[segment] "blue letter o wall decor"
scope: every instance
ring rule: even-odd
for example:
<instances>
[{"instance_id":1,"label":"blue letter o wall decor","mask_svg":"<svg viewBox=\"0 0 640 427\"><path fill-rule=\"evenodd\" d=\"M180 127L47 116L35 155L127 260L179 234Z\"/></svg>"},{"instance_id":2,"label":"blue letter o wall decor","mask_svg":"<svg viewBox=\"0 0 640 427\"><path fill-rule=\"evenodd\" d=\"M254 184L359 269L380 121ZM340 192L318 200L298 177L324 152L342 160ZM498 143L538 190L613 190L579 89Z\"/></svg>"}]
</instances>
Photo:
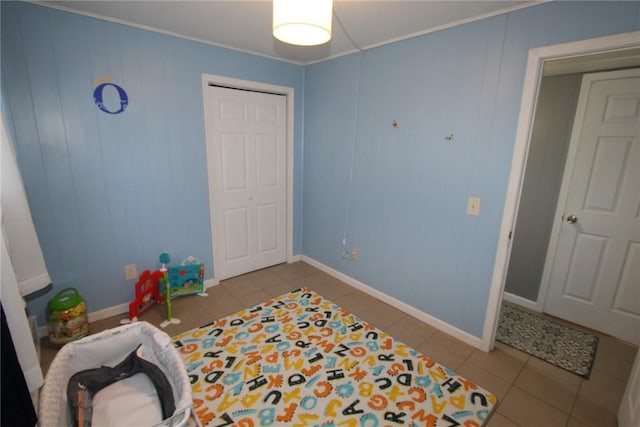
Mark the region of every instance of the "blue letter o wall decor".
<instances>
[{"instance_id":1,"label":"blue letter o wall decor","mask_svg":"<svg viewBox=\"0 0 640 427\"><path fill-rule=\"evenodd\" d=\"M109 114L118 114L123 112L126 108L128 104L128 97L126 91L118 85L110 82L106 82L98 85L95 89L93 95L96 106L102 111Z\"/></svg>"}]
</instances>

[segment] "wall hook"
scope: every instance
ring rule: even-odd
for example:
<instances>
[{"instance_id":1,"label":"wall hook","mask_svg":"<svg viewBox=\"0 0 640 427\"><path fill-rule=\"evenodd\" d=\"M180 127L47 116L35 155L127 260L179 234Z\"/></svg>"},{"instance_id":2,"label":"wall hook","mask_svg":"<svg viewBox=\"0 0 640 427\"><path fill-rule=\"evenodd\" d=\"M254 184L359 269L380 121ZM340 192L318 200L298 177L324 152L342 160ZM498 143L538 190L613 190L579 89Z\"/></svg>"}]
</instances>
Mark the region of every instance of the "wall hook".
<instances>
[{"instance_id":1,"label":"wall hook","mask_svg":"<svg viewBox=\"0 0 640 427\"><path fill-rule=\"evenodd\" d=\"M454 139L454 135L452 134L448 134L450 135L445 136L445 140L448 142L450 142Z\"/></svg>"},{"instance_id":2,"label":"wall hook","mask_svg":"<svg viewBox=\"0 0 640 427\"><path fill-rule=\"evenodd\" d=\"M399 128L399 125L397 121L395 120L393 120L392 125L393 128L395 129Z\"/></svg>"}]
</instances>

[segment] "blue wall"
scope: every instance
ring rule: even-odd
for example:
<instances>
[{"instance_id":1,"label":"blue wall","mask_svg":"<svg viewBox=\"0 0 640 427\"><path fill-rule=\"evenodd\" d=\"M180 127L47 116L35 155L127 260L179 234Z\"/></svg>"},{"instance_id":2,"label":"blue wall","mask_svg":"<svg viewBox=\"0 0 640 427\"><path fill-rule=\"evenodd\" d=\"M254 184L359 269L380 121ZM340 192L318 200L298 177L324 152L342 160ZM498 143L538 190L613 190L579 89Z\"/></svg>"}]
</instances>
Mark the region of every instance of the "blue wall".
<instances>
[{"instance_id":1,"label":"blue wall","mask_svg":"<svg viewBox=\"0 0 640 427\"><path fill-rule=\"evenodd\" d=\"M528 51L532 48L626 32L640 29L640 2L551 2L309 66L305 71L305 97L303 239L303 253L479 338L482 334L510 168ZM482 197L480 217L465 215L468 196ZM343 231L349 247L359 248L358 261L341 259ZM453 133L451 143L444 138ZM400 128L391 127L394 119Z\"/></svg>"},{"instance_id":2,"label":"blue wall","mask_svg":"<svg viewBox=\"0 0 640 427\"><path fill-rule=\"evenodd\" d=\"M206 278L213 277L201 75L209 73L295 88L294 233L294 254L302 250L301 206L303 67L26 3L1 2L2 96L6 121L13 134L19 164L46 262L56 290L69 285L76 286L87 301L91 312L129 301L133 295L133 282L124 280L123 266L134 262L140 270L158 268L158 254L169 250L175 263L192 254L207 266ZM129 106L123 114L111 115L99 111L93 103L94 80L110 77L128 92ZM50 292L29 303L30 310L42 317L46 304L54 292ZM114 111L114 91L107 91L109 108Z\"/></svg>"},{"instance_id":3,"label":"blue wall","mask_svg":"<svg viewBox=\"0 0 640 427\"><path fill-rule=\"evenodd\" d=\"M303 253L478 337L482 332L517 123L527 54L531 48L640 29L640 2L552 2L309 66L303 67L25 3L1 2L2 94L6 122L14 136L18 158L39 238L56 289L71 284L78 287L94 311L130 300L133 286L123 278L123 265L135 262L139 268L156 268L158 253L168 249L176 261L192 254L208 265L207 277L212 277L212 263L201 85L202 72L293 87L296 92L294 166L294 253ZM130 102L125 114L111 115L99 112L91 99L95 80L109 76L128 91ZM467 196L482 197L482 215L475 217L465 215ZM357 247L361 255L356 262L341 260L343 232L349 247ZM42 314L52 292L28 304L33 313Z\"/></svg>"}]
</instances>

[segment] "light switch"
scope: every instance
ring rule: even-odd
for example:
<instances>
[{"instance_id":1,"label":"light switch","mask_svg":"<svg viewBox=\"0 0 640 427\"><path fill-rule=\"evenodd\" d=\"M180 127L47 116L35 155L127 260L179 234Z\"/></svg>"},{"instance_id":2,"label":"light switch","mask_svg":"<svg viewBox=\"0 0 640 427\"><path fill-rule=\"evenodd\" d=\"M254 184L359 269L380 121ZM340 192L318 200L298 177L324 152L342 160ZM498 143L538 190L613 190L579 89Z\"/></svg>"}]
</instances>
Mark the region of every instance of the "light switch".
<instances>
[{"instance_id":1,"label":"light switch","mask_svg":"<svg viewBox=\"0 0 640 427\"><path fill-rule=\"evenodd\" d=\"M478 197L469 197L468 199L467 212L468 215L479 216L480 214L480 207L481 199Z\"/></svg>"}]
</instances>

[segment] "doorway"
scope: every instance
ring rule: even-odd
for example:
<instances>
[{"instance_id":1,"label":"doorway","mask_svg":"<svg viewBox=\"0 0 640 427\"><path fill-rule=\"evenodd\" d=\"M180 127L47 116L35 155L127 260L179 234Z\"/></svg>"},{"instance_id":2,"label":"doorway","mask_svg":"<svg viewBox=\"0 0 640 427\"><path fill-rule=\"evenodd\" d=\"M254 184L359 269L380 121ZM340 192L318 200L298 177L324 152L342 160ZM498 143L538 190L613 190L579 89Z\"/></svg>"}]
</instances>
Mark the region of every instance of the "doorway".
<instances>
[{"instance_id":1,"label":"doorway","mask_svg":"<svg viewBox=\"0 0 640 427\"><path fill-rule=\"evenodd\" d=\"M527 297L535 303L535 307L529 307L614 336L629 342L637 342L640 310L633 271L640 237L637 213L640 195L636 190L640 179L640 171L632 166L640 161L639 126L638 122L640 75L638 67L624 70L545 77L542 81L534 123L505 287L505 300L516 303ZM576 85L581 79L582 87L576 108ZM540 155L541 150L549 155Z\"/></svg>"},{"instance_id":2,"label":"doorway","mask_svg":"<svg viewBox=\"0 0 640 427\"><path fill-rule=\"evenodd\" d=\"M511 174L505 204L500 236L494 267L494 271L482 342L482 348L488 351L493 348L499 313L510 260L512 245L511 235L515 228L516 216L518 212L529 149L534 117L545 66L562 71L557 74L570 73L584 73L619 68L638 66L640 43L640 31L617 35L530 50L527 66L519 121L513 157ZM529 307L542 312L542 300L538 297L536 301L530 301ZM631 64L620 65L630 60Z\"/></svg>"},{"instance_id":3,"label":"doorway","mask_svg":"<svg viewBox=\"0 0 640 427\"><path fill-rule=\"evenodd\" d=\"M210 211L211 234L215 282L282 262L292 262L293 206L293 89L289 88L204 74L203 79L203 91Z\"/></svg>"}]
</instances>

